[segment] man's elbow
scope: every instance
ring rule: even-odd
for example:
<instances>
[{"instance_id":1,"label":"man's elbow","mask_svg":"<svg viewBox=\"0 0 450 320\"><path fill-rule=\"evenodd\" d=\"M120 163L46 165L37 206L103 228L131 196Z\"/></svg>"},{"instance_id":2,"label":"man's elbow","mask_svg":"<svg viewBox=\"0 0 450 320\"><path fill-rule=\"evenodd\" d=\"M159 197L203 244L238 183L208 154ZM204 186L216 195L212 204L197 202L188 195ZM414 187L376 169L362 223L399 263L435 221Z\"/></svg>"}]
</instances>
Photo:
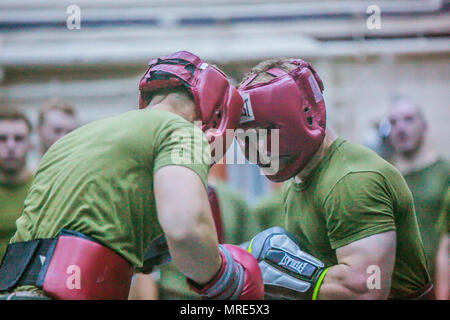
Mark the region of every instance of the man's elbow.
<instances>
[{"instance_id":1,"label":"man's elbow","mask_svg":"<svg viewBox=\"0 0 450 320\"><path fill-rule=\"evenodd\" d=\"M199 214L192 210L188 210L185 208L175 208L173 207L166 210L159 212L159 222L165 234L166 238L173 242L181 243L182 242L197 237L200 232Z\"/></svg>"},{"instance_id":2,"label":"man's elbow","mask_svg":"<svg viewBox=\"0 0 450 320\"><path fill-rule=\"evenodd\" d=\"M169 226L165 228L163 228L166 238L170 240L170 242L175 243L181 243L195 239L200 236L200 229L198 225L196 225L190 221L185 221L184 223L180 221Z\"/></svg>"}]
</instances>

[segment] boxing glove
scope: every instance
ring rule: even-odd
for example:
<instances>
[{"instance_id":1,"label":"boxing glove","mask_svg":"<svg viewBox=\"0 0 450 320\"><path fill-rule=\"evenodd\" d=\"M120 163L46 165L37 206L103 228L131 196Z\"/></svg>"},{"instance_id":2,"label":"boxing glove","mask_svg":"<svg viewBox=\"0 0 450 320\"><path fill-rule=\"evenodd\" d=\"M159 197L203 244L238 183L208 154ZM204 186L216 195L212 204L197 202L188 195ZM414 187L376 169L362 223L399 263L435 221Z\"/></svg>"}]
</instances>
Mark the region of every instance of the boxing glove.
<instances>
[{"instance_id":1,"label":"boxing glove","mask_svg":"<svg viewBox=\"0 0 450 320\"><path fill-rule=\"evenodd\" d=\"M254 237L248 245L248 251L257 259L262 273L266 295L279 299L289 299L316 300L320 286L328 269L323 262L300 249L299 240L291 233L279 227L272 227L261 232Z\"/></svg>"},{"instance_id":2,"label":"boxing glove","mask_svg":"<svg viewBox=\"0 0 450 320\"><path fill-rule=\"evenodd\" d=\"M257 260L248 252L237 246L227 244L223 245L219 245L219 249L222 259L221 267L217 275L210 281L206 285L200 286L188 278L188 283L191 289L200 295L204 299L227 300L259 300L264 298L264 288L262 276Z\"/></svg>"}]
</instances>

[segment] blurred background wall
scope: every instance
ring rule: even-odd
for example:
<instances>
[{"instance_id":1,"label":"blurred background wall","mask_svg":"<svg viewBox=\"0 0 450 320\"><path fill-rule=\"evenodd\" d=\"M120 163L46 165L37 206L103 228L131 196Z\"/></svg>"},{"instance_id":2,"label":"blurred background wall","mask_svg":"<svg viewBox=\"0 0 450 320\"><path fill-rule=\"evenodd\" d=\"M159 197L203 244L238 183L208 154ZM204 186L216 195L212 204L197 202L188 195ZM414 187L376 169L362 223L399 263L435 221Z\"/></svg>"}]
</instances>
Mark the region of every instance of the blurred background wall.
<instances>
[{"instance_id":1,"label":"blurred background wall","mask_svg":"<svg viewBox=\"0 0 450 320\"><path fill-rule=\"evenodd\" d=\"M431 125L429 138L445 157L450 158L449 136L450 24L450 5L448 1L434 0L336 1L202 0L118 0L114 1L90 0L13 0L0 0L0 100L24 110L36 124L37 110L44 100L54 96L64 99L76 106L82 124L136 108L138 100L138 81L146 66L147 60L179 50L189 50L221 67L237 81L257 62L274 57L300 57L312 63L324 81L329 124L346 139L359 143L368 143L373 139L378 122L382 119L393 95L406 95L417 101L424 109ZM228 166L223 173L231 183L247 192L248 200L253 201L268 190L269 184L254 166ZM33 154L30 161L35 161L38 154Z\"/></svg>"}]
</instances>

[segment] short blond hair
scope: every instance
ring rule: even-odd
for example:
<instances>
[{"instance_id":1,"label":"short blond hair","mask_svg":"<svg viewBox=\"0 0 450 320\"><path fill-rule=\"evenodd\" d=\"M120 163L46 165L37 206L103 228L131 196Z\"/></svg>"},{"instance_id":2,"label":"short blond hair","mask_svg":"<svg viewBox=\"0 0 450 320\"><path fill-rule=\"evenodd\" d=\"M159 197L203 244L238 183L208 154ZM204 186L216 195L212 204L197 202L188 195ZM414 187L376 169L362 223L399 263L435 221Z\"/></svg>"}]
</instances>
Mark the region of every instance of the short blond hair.
<instances>
[{"instance_id":1,"label":"short blond hair","mask_svg":"<svg viewBox=\"0 0 450 320\"><path fill-rule=\"evenodd\" d=\"M58 110L64 113L73 117L77 116L75 110L72 105L68 103L68 102L58 98L52 98L45 101L40 108L38 114L38 127L40 127L44 124L45 120L45 117L48 112L52 110Z\"/></svg>"},{"instance_id":2,"label":"short blond hair","mask_svg":"<svg viewBox=\"0 0 450 320\"><path fill-rule=\"evenodd\" d=\"M258 75L248 84L254 84L266 82L274 78L274 76L266 72L266 71L274 68L278 68L284 71L289 72L297 68L298 66L290 62L290 59L286 58L275 58L266 60L259 63L251 69L251 71L245 74L241 84L245 82L253 73Z\"/></svg>"}]
</instances>

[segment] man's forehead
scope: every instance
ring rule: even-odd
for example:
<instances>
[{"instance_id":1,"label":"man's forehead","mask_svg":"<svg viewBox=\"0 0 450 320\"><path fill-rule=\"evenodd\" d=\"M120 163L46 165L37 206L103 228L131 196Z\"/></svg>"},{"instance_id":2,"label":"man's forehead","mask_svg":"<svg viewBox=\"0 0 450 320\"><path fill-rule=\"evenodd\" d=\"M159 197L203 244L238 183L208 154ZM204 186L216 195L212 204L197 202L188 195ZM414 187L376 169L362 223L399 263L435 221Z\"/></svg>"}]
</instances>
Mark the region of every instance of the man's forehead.
<instances>
[{"instance_id":1,"label":"man's forehead","mask_svg":"<svg viewBox=\"0 0 450 320\"><path fill-rule=\"evenodd\" d=\"M389 117L394 118L392 117L413 116L418 115L420 114L420 110L418 106L412 102L407 100L402 100L398 101L392 105L389 111Z\"/></svg>"},{"instance_id":2,"label":"man's forehead","mask_svg":"<svg viewBox=\"0 0 450 320\"><path fill-rule=\"evenodd\" d=\"M61 110L55 109L53 109L46 112L45 119L47 121L55 122L56 121L66 121L75 122L75 120L76 120L74 116L65 112Z\"/></svg>"},{"instance_id":3,"label":"man's forehead","mask_svg":"<svg viewBox=\"0 0 450 320\"><path fill-rule=\"evenodd\" d=\"M28 135L29 133L27 124L23 120L19 119L0 119L0 134L4 135L7 134L15 134Z\"/></svg>"}]
</instances>

